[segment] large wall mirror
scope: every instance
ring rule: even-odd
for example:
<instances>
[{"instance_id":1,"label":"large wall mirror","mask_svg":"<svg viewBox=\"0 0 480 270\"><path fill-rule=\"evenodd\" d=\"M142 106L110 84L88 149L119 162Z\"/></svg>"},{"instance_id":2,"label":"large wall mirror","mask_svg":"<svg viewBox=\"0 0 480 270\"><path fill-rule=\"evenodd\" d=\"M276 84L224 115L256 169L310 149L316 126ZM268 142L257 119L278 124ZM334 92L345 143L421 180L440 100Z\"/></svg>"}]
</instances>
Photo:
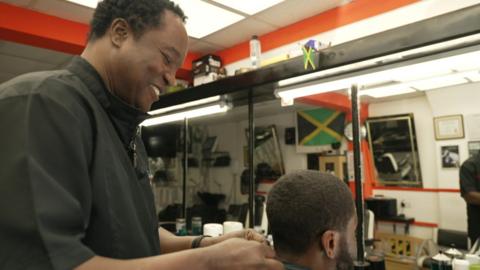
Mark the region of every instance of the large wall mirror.
<instances>
[{"instance_id":1,"label":"large wall mirror","mask_svg":"<svg viewBox=\"0 0 480 270\"><path fill-rule=\"evenodd\" d=\"M414 125L412 113L405 115L400 115L371 118L367 120L368 141L372 152L377 179L380 185L389 186L407 186L422 187L422 180Z\"/></svg>"},{"instance_id":2,"label":"large wall mirror","mask_svg":"<svg viewBox=\"0 0 480 270\"><path fill-rule=\"evenodd\" d=\"M277 178L285 173L285 169L279 141L275 125L270 125L268 126L259 126L255 127L255 137L254 160L254 167L255 171L268 169L271 178ZM247 156L245 156L245 162L248 162ZM248 129L246 132L248 140Z\"/></svg>"}]
</instances>

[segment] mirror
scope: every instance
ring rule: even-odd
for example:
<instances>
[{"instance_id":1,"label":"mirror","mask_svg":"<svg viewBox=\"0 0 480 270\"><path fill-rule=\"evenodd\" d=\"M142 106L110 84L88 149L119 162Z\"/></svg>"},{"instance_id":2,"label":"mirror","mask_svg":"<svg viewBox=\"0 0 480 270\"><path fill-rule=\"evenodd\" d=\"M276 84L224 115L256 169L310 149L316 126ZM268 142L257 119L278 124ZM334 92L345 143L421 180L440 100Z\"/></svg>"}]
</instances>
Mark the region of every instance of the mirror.
<instances>
[{"instance_id":1,"label":"mirror","mask_svg":"<svg viewBox=\"0 0 480 270\"><path fill-rule=\"evenodd\" d=\"M387 186L410 186L421 187L422 183L416 138L412 113L405 115L401 115L371 118L367 120L368 141L372 154L378 182L382 185Z\"/></svg>"},{"instance_id":2,"label":"mirror","mask_svg":"<svg viewBox=\"0 0 480 270\"><path fill-rule=\"evenodd\" d=\"M257 177L262 176L272 178L277 178L285 173L285 169L279 141L275 125L271 125L267 126L261 126L255 127L255 137L254 160L254 166ZM245 164L248 165L248 147L245 150ZM247 128L246 133L247 143L248 141L248 130Z\"/></svg>"}]
</instances>

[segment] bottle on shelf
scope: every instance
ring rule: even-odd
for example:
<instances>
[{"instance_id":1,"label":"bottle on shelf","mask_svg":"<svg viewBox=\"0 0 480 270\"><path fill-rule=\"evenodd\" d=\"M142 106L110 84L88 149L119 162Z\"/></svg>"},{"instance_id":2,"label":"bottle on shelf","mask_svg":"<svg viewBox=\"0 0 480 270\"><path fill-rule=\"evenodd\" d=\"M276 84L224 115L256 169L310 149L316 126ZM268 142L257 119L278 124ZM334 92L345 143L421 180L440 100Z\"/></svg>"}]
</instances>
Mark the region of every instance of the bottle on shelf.
<instances>
[{"instance_id":1,"label":"bottle on shelf","mask_svg":"<svg viewBox=\"0 0 480 270\"><path fill-rule=\"evenodd\" d=\"M255 69L260 67L261 59L261 44L257 36L255 34L250 41L250 58L252 66Z\"/></svg>"}]
</instances>

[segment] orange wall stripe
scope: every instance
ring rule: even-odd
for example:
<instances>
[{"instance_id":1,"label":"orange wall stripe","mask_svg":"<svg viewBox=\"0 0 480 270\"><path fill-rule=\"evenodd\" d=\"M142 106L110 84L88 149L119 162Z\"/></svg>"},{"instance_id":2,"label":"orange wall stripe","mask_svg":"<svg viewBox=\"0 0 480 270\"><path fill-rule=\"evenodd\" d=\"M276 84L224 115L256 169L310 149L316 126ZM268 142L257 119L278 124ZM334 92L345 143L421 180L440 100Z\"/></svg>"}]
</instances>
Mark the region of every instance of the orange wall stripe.
<instances>
[{"instance_id":1,"label":"orange wall stripe","mask_svg":"<svg viewBox=\"0 0 480 270\"><path fill-rule=\"evenodd\" d=\"M423 192L434 192L438 193L442 192L453 193L459 193L460 191L459 189L455 189L435 188L417 188L399 187L375 187L372 189L377 190L385 190L404 191Z\"/></svg>"},{"instance_id":2,"label":"orange wall stripe","mask_svg":"<svg viewBox=\"0 0 480 270\"><path fill-rule=\"evenodd\" d=\"M85 44L89 27L84 24L67 20L26 9L3 3L0 3L0 38L5 40L53 50L60 51L72 54L78 54L82 52Z\"/></svg>"},{"instance_id":3,"label":"orange wall stripe","mask_svg":"<svg viewBox=\"0 0 480 270\"><path fill-rule=\"evenodd\" d=\"M411 225L415 226L424 227L437 228L438 226L438 224L429 222L418 221L414 221ZM384 220L378 219L378 222L387 223L403 223L405 222L400 222Z\"/></svg>"},{"instance_id":4,"label":"orange wall stripe","mask_svg":"<svg viewBox=\"0 0 480 270\"><path fill-rule=\"evenodd\" d=\"M290 25L259 37L262 45L262 51L266 52L272 49L285 45L328 31L377 15L408 5L414 3L419 2L419 0L355 0L345 5L340 6ZM214 53L221 57L225 65L241 60L249 56L249 41L245 41L232 47Z\"/></svg>"},{"instance_id":5,"label":"orange wall stripe","mask_svg":"<svg viewBox=\"0 0 480 270\"><path fill-rule=\"evenodd\" d=\"M414 221L413 224L415 226L427 227L436 228L438 227L438 224L434 223L426 222L418 221Z\"/></svg>"},{"instance_id":6,"label":"orange wall stripe","mask_svg":"<svg viewBox=\"0 0 480 270\"><path fill-rule=\"evenodd\" d=\"M67 53L76 55L81 53L85 46L89 29L87 24L80 23L45 14L31 10L3 3L0 3L0 40L5 40L28 45ZM181 68L187 71L191 70L191 64L192 60L196 59L201 55L196 53L188 53L183 65ZM186 74L183 70L180 74Z\"/></svg>"}]
</instances>

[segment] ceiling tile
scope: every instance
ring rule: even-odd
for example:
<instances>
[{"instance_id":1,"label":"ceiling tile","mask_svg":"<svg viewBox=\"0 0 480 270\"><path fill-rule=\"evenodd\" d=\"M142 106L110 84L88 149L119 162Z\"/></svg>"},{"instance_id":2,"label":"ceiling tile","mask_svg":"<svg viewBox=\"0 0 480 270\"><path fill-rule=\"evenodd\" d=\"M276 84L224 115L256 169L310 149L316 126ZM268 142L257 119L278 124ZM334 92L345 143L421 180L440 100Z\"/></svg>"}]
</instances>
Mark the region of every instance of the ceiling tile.
<instances>
[{"instance_id":1,"label":"ceiling tile","mask_svg":"<svg viewBox=\"0 0 480 270\"><path fill-rule=\"evenodd\" d=\"M33 0L3 0L0 2L5 2L13 5L18 6L24 7L29 6L32 1Z\"/></svg>"},{"instance_id":2,"label":"ceiling tile","mask_svg":"<svg viewBox=\"0 0 480 270\"><path fill-rule=\"evenodd\" d=\"M202 39L211 43L217 44L227 48L250 39L252 35L257 35L259 36L270 32L275 30L276 28L266 23L251 17L241 21L226 28L222 31L217 32L210 35Z\"/></svg>"},{"instance_id":3,"label":"ceiling tile","mask_svg":"<svg viewBox=\"0 0 480 270\"><path fill-rule=\"evenodd\" d=\"M224 47L200 40L198 40L193 46L189 48L190 51L203 54L214 52L220 50L225 49L225 47Z\"/></svg>"},{"instance_id":4,"label":"ceiling tile","mask_svg":"<svg viewBox=\"0 0 480 270\"><path fill-rule=\"evenodd\" d=\"M269 8L285 0L264 0L260 1L256 0L240 0L242 1L234 0L212 0L215 2L219 3L223 5L231 8L238 11L251 15L255 14L261 11Z\"/></svg>"},{"instance_id":5,"label":"ceiling tile","mask_svg":"<svg viewBox=\"0 0 480 270\"><path fill-rule=\"evenodd\" d=\"M188 50L191 51L191 48L197 44L199 40L191 37L189 37L188 46Z\"/></svg>"},{"instance_id":6,"label":"ceiling tile","mask_svg":"<svg viewBox=\"0 0 480 270\"><path fill-rule=\"evenodd\" d=\"M299 21L321 13L327 10L331 9L344 3L346 0L328 0L322 1L300 0L287 0L271 8L261 12L253 16L254 17L262 20L278 27L283 27Z\"/></svg>"},{"instance_id":7,"label":"ceiling tile","mask_svg":"<svg viewBox=\"0 0 480 270\"><path fill-rule=\"evenodd\" d=\"M70 59L72 55L56 51L35 47L17 43L9 42L1 42L2 46L0 46L0 54L9 55L41 62L44 62L48 64L57 65L63 63L69 59Z\"/></svg>"},{"instance_id":8,"label":"ceiling tile","mask_svg":"<svg viewBox=\"0 0 480 270\"><path fill-rule=\"evenodd\" d=\"M197 0L174 0L183 10L187 16L186 25L187 31L189 35L196 38L200 38L209 35L209 34L220 30L227 26L244 19L244 16L216 6L209 3Z\"/></svg>"},{"instance_id":9,"label":"ceiling tile","mask_svg":"<svg viewBox=\"0 0 480 270\"><path fill-rule=\"evenodd\" d=\"M69 20L83 23L88 24L93 16L93 9L62 0L39 0L31 5L31 8L37 11L54 16L62 18Z\"/></svg>"}]
</instances>

